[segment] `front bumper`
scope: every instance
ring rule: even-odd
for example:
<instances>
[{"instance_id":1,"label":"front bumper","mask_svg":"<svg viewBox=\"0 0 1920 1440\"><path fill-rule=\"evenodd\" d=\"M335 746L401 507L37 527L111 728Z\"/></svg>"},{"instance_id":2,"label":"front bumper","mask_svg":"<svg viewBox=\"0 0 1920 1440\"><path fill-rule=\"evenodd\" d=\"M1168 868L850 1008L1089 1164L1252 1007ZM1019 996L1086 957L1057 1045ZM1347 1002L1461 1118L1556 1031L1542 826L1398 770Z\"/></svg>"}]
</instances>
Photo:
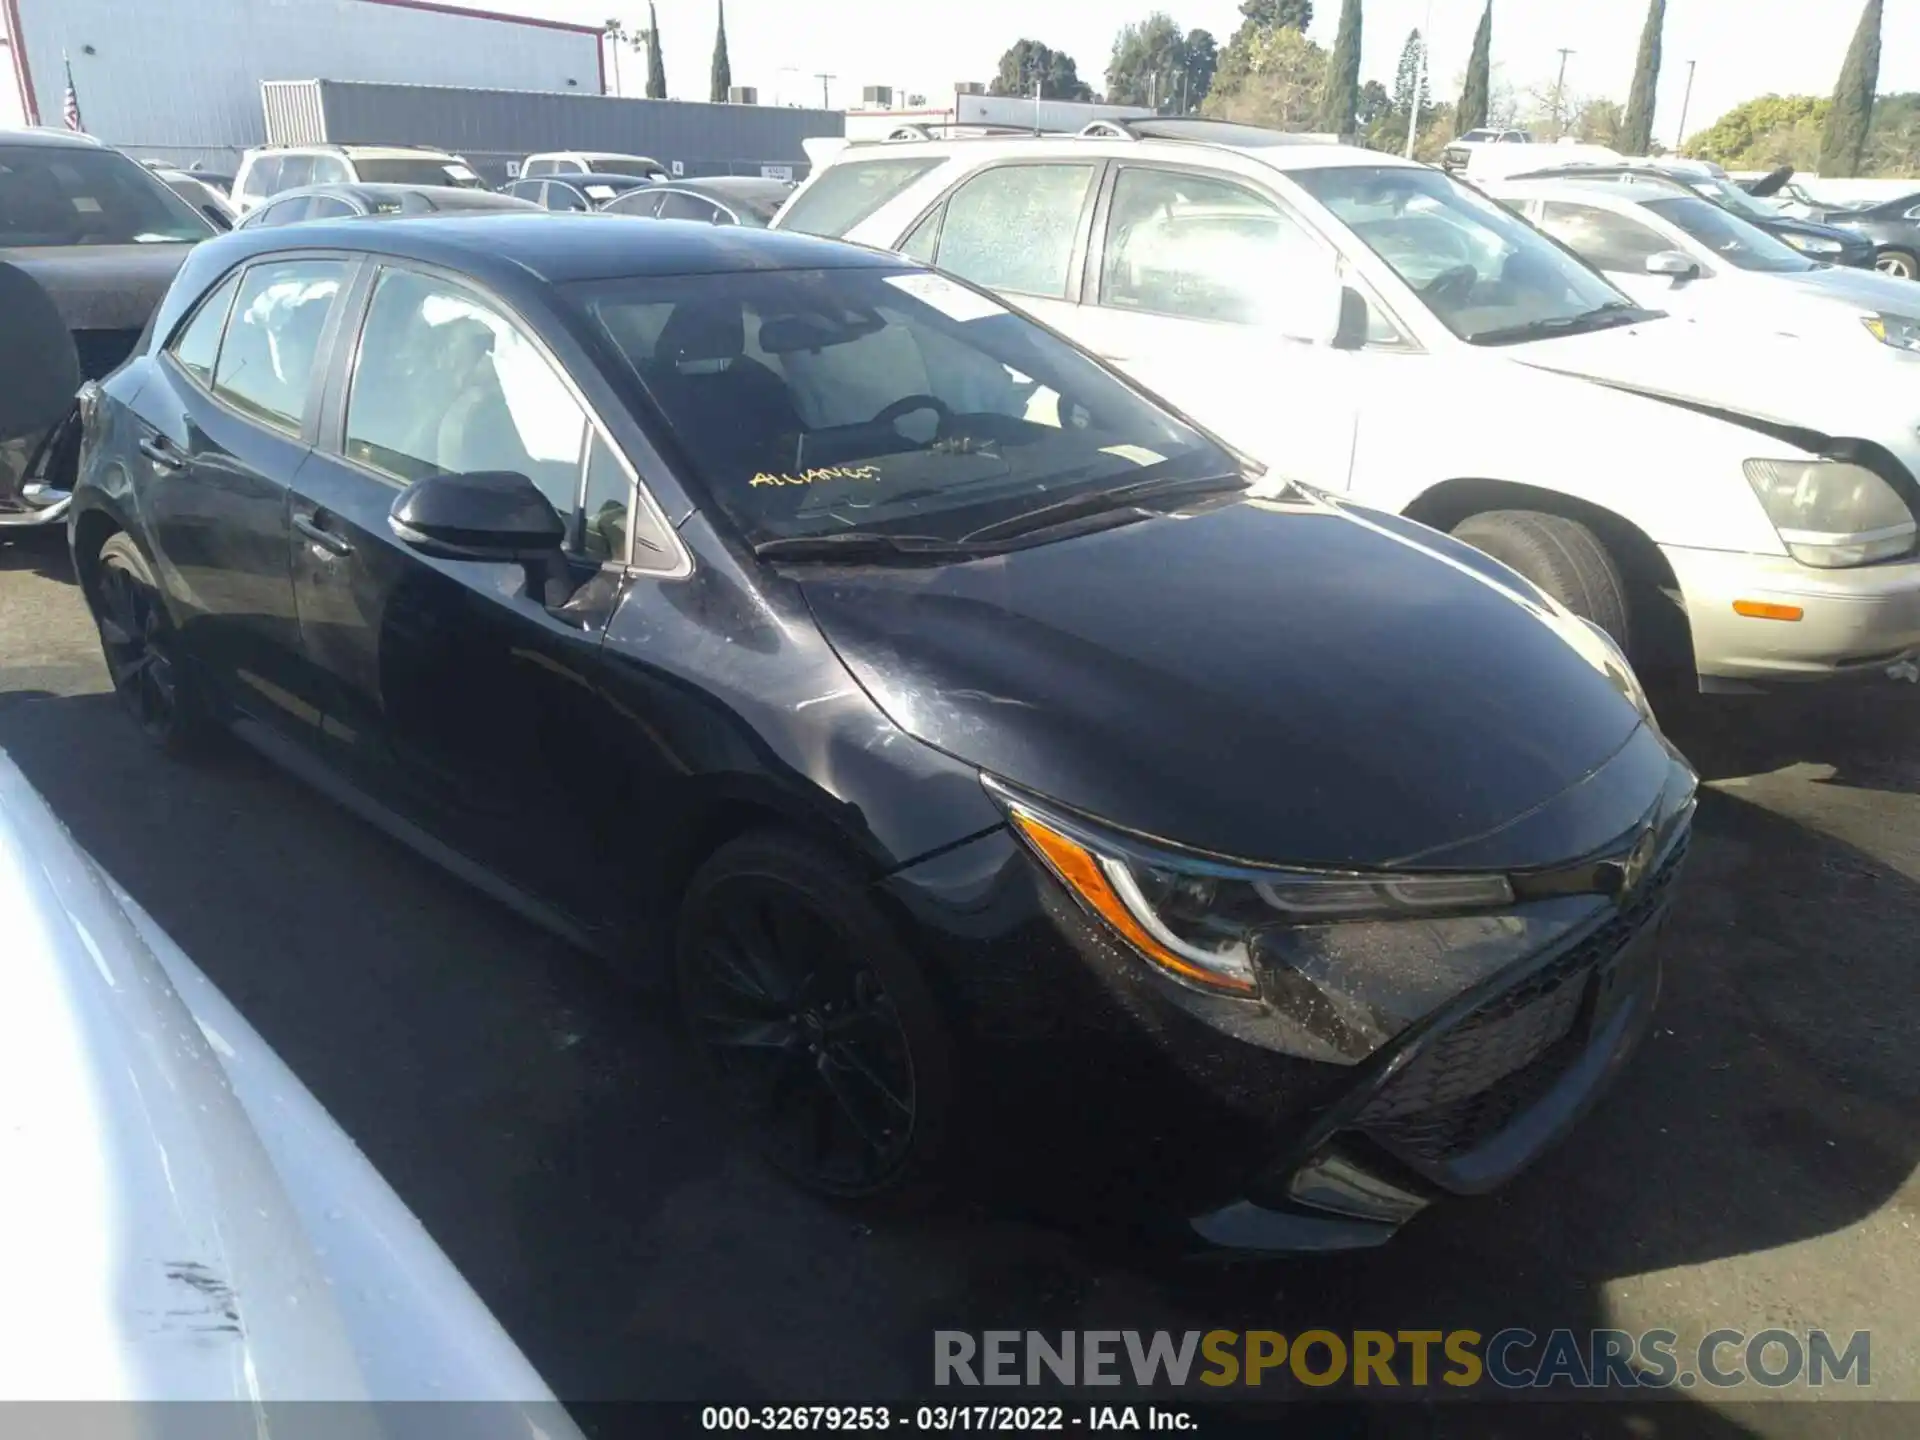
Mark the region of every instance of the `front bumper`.
<instances>
[{"instance_id":1,"label":"front bumper","mask_svg":"<svg viewBox=\"0 0 1920 1440\"><path fill-rule=\"evenodd\" d=\"M71 493L25 482L29 468L39 452L45 437L36 437L0 442L0 530L47 527L62 522L70 505Z\"/></svg>"},{"instance_id":2,"label":"front bumper","mask_svg":"<svg viewBox=\"0 0 1920 1440\"><path fill-rule=\"evenodd\" d=\"M1806 682L1875 675L1920 653L1920 558L1847 569L1823 570L1803 566L1789 557L1662 547L1684 596L1698 672L1707 686ZM1802 612L1799 620L1750 618L1733 610L1736 600L1795 607Z\"/></svg>"}]
</instances>

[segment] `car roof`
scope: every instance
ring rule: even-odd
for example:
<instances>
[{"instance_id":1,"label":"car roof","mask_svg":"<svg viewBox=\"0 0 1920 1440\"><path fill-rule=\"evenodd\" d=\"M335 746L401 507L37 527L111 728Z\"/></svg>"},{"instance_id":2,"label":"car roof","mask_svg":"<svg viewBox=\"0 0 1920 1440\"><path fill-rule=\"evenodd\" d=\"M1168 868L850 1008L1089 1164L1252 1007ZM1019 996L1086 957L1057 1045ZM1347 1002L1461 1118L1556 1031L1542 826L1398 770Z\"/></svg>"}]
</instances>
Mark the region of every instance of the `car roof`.
<instances>
[{"instance_id":1,"label":"car roof","mask_svg":"<svg viewBox=\"0 0 1920 1440\"><path fill-rule=\"evenodd\" d=\"M755 176L720 176L655 182L661 190L682 190L714 198L769 198L775 195L790 193L794 188L790 182Z\"/></svg>"},{"instance_id":2,"label":"car roof","mask_svg":"<svg viewBox=\"0 0 1920 1440\"><path fill-rule=\"evenodd\" d=\"M1604 178L1579 179L1554 176L1485 181L1482 186L1488 193L1517 192L1531 198L1552 199L1589 203L1599 200L1639 206L1654 200L1678 198L1678 192L1673 189Z\"/></svg>"},{"instance_id":3,"label":"car roof","mask_svg":"<svg viewBox=\"0 0 1920 1440\"><path fill-rule=\"evenodd\" d=\"M296 197L323 195L348 197L375 204L385 200L399 201L410 195L424 196L431 201L457 208L515 210L538 210L531 202L493 192L456 187L398 182L326 182L277 192L262 202L262 209Z\"/></svg>"},{"instance_id":4,"label":"car roof","mask_svg":"<svg viewBox=\"0 0 1920 1440\"><path fill-rule=\"evenodd\" d=\"M459 158L452 153L435 147L419 146L336 143L314 143L310 144L275 145L255 147L246 152L248 156L299 154L325 154L357 159Z\"/></svg>"},{"instance_id":5,"label":"car roof","mask_svg":"<svg viewBox=\"0 0 1920 1440\"><path fill-rule=\"evenodd\" d=\"M857 142L835 152L830 163L834 165L895 155L932 154L947 157L973 156L986 160L1029 155L1037 157L1063 154L1126 155L1144 159L1193 158L1197 152L1224 150L1249 157L1281 172L1343 167L1424 168L1417 162L1384 152L1327 141L1323 139L1222 122L1197 121L1187 133L1171 133L1172 120L1164 120L1151 127L1156 133L1128 137L1119 133L981 135L929 140L911 139Z\"/></svg>"},{"instance_id":6,"label":"car roof","mask_svg":"<svg viewBox=\"0 0 1920 1440\"><path fill-rule=\"evenodd\" d=\"M95 150L109 148L93 136L47 127L0 128L0 144L28 146L44 146L50 148L79 148Z\"/></svg>"},{"instance_id":7,"label":"car roof","mask_svg":"<svg viewBox=\"0 0 1920 1440\"><path fill-rule=\"evenodd\" d=\"M620 188L641 188L659 183L653 177L611 173L591 172L571 172L562 174L518 177L515 183L536 183L548 181L576 186L587 184L604 184Z\"/></svg>"},{"instance_id":8,"label":"car roof","mask_svg":"<svg viewBox=\"0 0 1920 1440\"><path fill-rule=\"evenodd\" d=\"M584 280L799 269L911 266L909 261L886 252L795 233L601 214L562 214L532 209L514 212L390 218L372 226L360 220L320 220L294 226L239 230L202 246L218 245L233 261L278 251L340 250L405 258L511 284L529 276L555 285Z\"/></svg>"}]
</instances>

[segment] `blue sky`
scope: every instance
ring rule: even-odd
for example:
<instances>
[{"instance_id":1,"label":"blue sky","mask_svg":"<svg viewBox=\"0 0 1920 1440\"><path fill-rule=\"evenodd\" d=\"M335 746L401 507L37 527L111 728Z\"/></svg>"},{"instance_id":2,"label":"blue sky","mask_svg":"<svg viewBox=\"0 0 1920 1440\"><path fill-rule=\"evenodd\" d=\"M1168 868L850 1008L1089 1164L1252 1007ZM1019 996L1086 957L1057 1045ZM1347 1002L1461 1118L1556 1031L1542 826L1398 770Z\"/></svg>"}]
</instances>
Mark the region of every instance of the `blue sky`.
<instances>
[{"instance_id":1,"label":"blue sky","mask_svg":"<svg viewBox=\"0 0 1920 1440\"><path fill-rule=\"evenodd\" d=\"M1117 26L1136 17L1133 6L1070 0L726 0L734 82L759 86L763 103L791 99L819 103L818 71L835 71L834 103L855 99L862 85L883 83L938 94L960 79L990 79L998 55L1023 35L1068 51L1098 88ZM1699 61L1687 127L1696 131L1733 104L1761 92L1829 94L1861 9L1860 0L1669 0L1657 134L1671 143L1678 126L1688 58ZM1552 84L1562 45L1575 51L1567 63L1568 92L1625 97L1645 8L1644 0L1495 0L1494 58L1505 81L1519 88ZM670 90L676 97L705 99L716 0L660 0L659 15ZM1423 24L1430 0L1366 0L1363 74L1388 82L1409 29ZM1451 99L1467 56L1483 0L1431 0L1434 90ZM1881 89L1920 89L1920 0L1886 0ZM468 0L479 6L597 24L615 14L631 27L645 25L645 6L630 0ZM1183 0L1164 6L1183 27L1206 27L1224 42L1239 21L1237 0ZM1338 0L1317 0L1312 36L1329 45L1338 18ZM628 63L629 85L637 92L643 69Z\"/></svg>"}]
</instances>

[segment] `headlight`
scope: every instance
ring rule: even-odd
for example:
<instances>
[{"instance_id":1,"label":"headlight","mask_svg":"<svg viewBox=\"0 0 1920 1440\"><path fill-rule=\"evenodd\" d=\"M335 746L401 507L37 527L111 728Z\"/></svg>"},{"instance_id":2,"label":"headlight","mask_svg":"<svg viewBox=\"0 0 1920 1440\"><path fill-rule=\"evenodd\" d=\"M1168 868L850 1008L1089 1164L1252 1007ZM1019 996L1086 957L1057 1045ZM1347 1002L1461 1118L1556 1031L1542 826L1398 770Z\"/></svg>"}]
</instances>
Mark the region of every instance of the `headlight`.
<instances>
[{"instance_id":1,"label":"headlight","mask_svg":"<svg viewBox=\"0 0 1920 1440\"><path fill-rule=\"evenodd\" d=\"M1185 986L1264 1003L1281 1029L1279 1044L1292 1053L1339 1063L1359 1061L1429 1012L1522 957L1539 952L1591 916L1605 902L1597 895L1576 895L1516 905L1512 881L1500 874L1369 875L1244 868L1144 848L1038 809L989 782L1020 834L1072 895L1151 965Z\"/></svg>"},{"instance_id":2,"label":"headlight","mask_svg":"<svg viewBox=\"0 0 1920 1440\"><path fill-rule=\"evenodd\" d=\"M1842 243L1836 240L1823 237L1808 236L1791 232L1784 232L1779 237L1794 248L1809 255L1836 255L1842 253L1844 247Z\"/></svg>"},{"instance_id":3,"label":"headlight","mask_svg":"<svg viewBox=\"0 0 1920 1440\"><path fill-rule=\"evenodd\" d=\"M1837 461L1794 461L1749 459L1743 470L1790 554L1802 564L1820 568L1855 566L1906 554L1914 548L1916 520L1905 502L1882 478L1861 466Z\"/></svg>"},{"instance_id":4,"label":"headlight","mask_svg":"<svg viewBox=\"0 0 1920 1440\"><path fill-rule=\"evenodd\" d=\"M1920 319L1898 315L1876 314L1862 318L1865 328L1881 343L1906 351L1920 351Z\"/></svg>"}]
</instances>

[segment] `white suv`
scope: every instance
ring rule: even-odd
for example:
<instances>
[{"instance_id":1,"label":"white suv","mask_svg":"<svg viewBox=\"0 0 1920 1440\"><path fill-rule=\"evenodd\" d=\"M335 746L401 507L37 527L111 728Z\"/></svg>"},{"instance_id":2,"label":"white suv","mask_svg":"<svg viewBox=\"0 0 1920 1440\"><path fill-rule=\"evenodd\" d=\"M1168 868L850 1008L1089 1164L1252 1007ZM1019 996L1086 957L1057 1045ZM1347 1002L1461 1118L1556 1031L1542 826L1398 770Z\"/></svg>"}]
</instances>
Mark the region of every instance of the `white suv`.
<instances>
[{"instance_id":1,"label":"white suv","mask_svg":"<svg viewBox=\"0 0 1920 1440\"><path fill-rule=\"evenodd\" d=\"M238 212L245 214L269 198L284 191L321 184L389 183L486 189L485 183L463 157L425 147L354 145L317 145L255 148L245 151L233 185L232 200Z\"/></svg>"},{"instance_id":2,"label":"white suv","mask_svg":"<svg viewBox=\"0 0 1920 1440\"><path fill-rule=\"evenodd\" d=\"M520 179L586 174L632 176L645 179L669 177L668 167L650 157L614 152L544 152L527 156L515 176Z\"/></svg>"},{"instance_id":3,"label":"white suv","mask_svg":"<svg viewBox=\"0 0 1920 1440\"><path fill-rule=\"evenodd\" d=\"M1081 135L887 142L845 147L790 200L775 225L899 250L1001 294L1108 360L1280 473L1453 533L1495 556L1622 641L1642 667L1692 671L1707 689L1911 671L1920 643L1918 388L1859 348L1715 331L1645 309L1508 210L1434 169L1381 154L1215 122L1166 119L1100 123Z\"/></svg>"}]
</instances>

